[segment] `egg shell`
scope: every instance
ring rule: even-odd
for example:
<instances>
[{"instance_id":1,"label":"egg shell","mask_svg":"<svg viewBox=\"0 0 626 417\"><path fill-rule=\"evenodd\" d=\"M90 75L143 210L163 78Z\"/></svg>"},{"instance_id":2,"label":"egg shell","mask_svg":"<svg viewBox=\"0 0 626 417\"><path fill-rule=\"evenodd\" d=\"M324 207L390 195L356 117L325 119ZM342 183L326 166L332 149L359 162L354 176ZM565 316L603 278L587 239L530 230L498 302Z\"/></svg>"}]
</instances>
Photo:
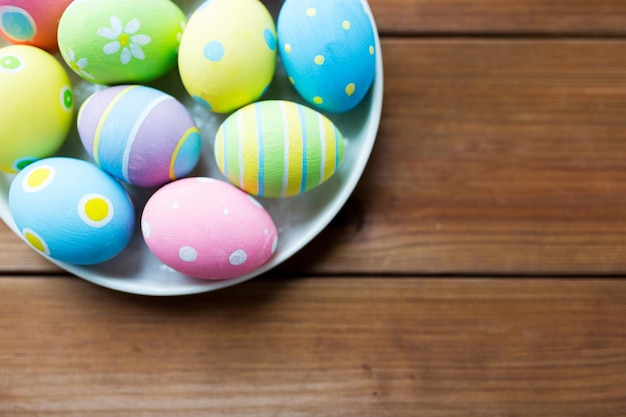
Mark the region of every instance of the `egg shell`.
<instances>
[{"instance_id":1,"label":"egg shell","mask_svg":"<svg viewBox=\"0 0 626 417\"><path fill-rule=\"evenodd\" d=\"M142 232L148 248L165 264L175 270L192 277L216 280L228 279L243 276L256 270L268 261L276 251L278 239L276 227L267 211L252 197L226 182L204 177L198 178L194 177L171 182L155 192L148 201L143 211L141 223Z\"/></svg>"},{"instance_id":2,"label":"egg shell","mask_svg":"<svg viewBox=\"0 0 626 417\"><path fill-rule=\"evenodd\" d=\"M249 193L257 196L270 197L287 197L297 195L316 187L328 180L337 170L343 160L344 152L344 140L342 134L332 121L322 114L310 108L293 102L280 100L269 100L255 103L245 106L228 117L220 126L217 132L214 144L214 153L218 168L229 181Z\"/></svg>"},{"instance_id":3,"label":"egg shell","mask_svg":"<svg viewBox=\"0 0 626 417\"><path fill-rule=\"evenodd\" d=\"M141 83L155 79L165 74L176 64L177 50L186 22L186 17L179 7L168 0L80 0L72 3L63 14L59 23L58 34L59 48L64 60L73 71L86 80L101 84Z\"/></svg>"},{"instance_id":4,"label":"egg shell","mask_svg":"<svg viewBox=\"0 0 626 417\"><path fill-rule=\"evenodd\" d=\"M59 21L64 11L73 0L0 0L0 35L12 44L28 44L53 52L58 51L57 32Z\"/></svg>"},{"instance_id":5,"label":"egg shell","mask_svg":"<svg viewBox=\"0 0 626 417\"><path fill-rule=\"evenodd\" d=\"M91 95L82 105L78 117L78 132L83 145L98 166L117 178L128 183L146 187L157 186L189 174L199 161L201 148L201 135L192 117L184 106L172 96L151 87L136 85L108 87Z\"/></svg>"},{"instance_id":6,"label":"egg shell","mask_svg":"<svg viewBox=\"0 0 626 417\"><path fill-rule=\"evenodd\" d=\"M74 99L71 83L62 65L49 53L36 47L25 45L12 45L0 49L0 90L2 97L0 104L0 124L2 131L0 138L0 171L14 173L35 160L50 156L60 148L69 133L73 119Z\"/></svg>"},{"instance_id":7,"label":"egg shell","mask_svg":"<svg viewBox=\"0 0 626 417\"><path fill-rule=\"evenodd\" d=\"M257 0L213 0L206 2L194 12L182 37L179 54L179 70L182 82L190 95L199 103L216 113L227 113L259 99L268 87L272 80L276 65L277 45L275 24L270 14L263 4Z\"/></svg>"},{"instance_id":8,"label":"egg shell","mask_svg":"<svg viewBox=\"0 0 626 417\"><path fill-rule=\"evenodd\" d=\"M375 36L372 21L361 0L286 0L280 11L277 24L280 56L286 72L298 93L313 106L324 111L337 113L349 111L360 103L366 95L373 83L376 70Z\"/></svg>"},{"instance_id":9,"label":"egg shell","mask_svg":"<svg viewBox=\"0 0 626 417\"><path fill-rule=\"evenodd\" d=\"M73 264L89 265L103 262L112 258L123 250L129 242L133 232L135 219L133 205L123 187L111 177L95 166L83 160L61 157L53 157L38 161L28 166L15 177L10 187L8 199L10 211L23 238L37 251L54 259Z\"/></svg>"}]
</instances>

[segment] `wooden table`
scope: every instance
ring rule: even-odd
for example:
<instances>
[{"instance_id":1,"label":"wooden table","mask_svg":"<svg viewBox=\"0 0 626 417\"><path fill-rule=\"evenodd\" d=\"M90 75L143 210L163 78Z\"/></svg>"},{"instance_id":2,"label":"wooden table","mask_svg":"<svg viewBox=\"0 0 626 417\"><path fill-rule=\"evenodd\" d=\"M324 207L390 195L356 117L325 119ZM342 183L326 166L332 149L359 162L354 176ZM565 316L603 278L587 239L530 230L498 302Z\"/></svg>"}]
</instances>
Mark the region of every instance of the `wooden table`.
<instances>
[{"instance_id":1,"label":"wooden table","mask_svg":"<svg viewBox=\"0 0 626 417\"><path fill-rule=\"evenodd\" d=\"M247 283L209 294L170 298L152 298L113 292L68 275L33 253L2 225L0 236L0 416L36 416L396 416L427 417L478 416L626 416L626 2L619 0L370 0L382 37L385 72L384 110L376 147L360 184L340 214L318 238L280 268Z\"/></svg>"}]
</instances>

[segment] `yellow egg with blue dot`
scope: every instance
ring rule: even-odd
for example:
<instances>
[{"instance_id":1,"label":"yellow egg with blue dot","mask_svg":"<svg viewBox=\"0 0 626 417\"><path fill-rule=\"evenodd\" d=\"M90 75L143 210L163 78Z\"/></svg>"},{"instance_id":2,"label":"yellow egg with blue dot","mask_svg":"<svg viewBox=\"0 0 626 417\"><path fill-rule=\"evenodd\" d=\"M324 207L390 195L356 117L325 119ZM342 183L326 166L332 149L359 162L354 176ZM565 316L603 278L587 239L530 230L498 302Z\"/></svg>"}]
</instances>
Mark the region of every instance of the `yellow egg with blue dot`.
<instances>
[{"instance_id":1,"label":"yellow egg with blue dot","mask_svg":"<svg viewBox=\"0 0 626 417\"><path fill-rule=\"evenodd\" d=\"M280 56L290 81L298 93L314 107L327 112L339 113L349 111L358 105L366 95L374 81L376 64L375 35L372 19L361 0L286 0L280 10L277 26Z\"/></svg>"},{"instance_id":2,"label":"yellow egg with blue dot","mask_svg":"<svg viewBox=\"0 0 626 417\"><path fill-rule=\"evenodd\" d=\"M0 171L15 173L33 161L53 155L63 144L70 130L74 113L74 98L71 84L67 74L61 64L50 54L36 47L24 45L15 45L0 48L0 93L3 97L0 101L0 124L2 131L0 138Z\"/></svg>"},{"instance_id":3,"label":"yellow egg with blue dot","mask_svg":"<svg viewBox=\"0 0 626 417\"><path fill-rule=\"evenodd\" d=\"M275 198L295 196L317 187L331 178L339 168L344 158L344 139L342 134L334 123L318 111L294 102L283 100L267 100L250 104L236 111L225 120L218 129L214 143L214 154L218 168L230 182L252 195Z\"/></svg>"},{"instance_id":4,"label":"yellow egg with blue dot","mask_svg":"<svg viewBox=\"0 0 626 417\"><path fill-rule=\"evenodd\" d=\"M277 43L275 24L271 15L259 0L211 0L204 3L192 14L181 40L179 52L179 69L181 80L188 93L198 102L208 109L218 113L227 113L259 99L266 90L272 80L276 65Z\"/></svg>"},{"instance_id":5,"label":"yellow egg with blue dot","mask_svg":"<svg viewBox=\"0 0 626 417\"><path fill-rule=\"evenodd\" d=\"M135 214L132 202L125 190L117 181L91 163L77 159L62 157L53 157L40 160L28 166L17 174L11 184L8 198L9 208L22 238L34 249L42 254L59 261L80 265L90 265L104 262L116 256L127 246L131 239L135 223Z\"/></svg>"}]
</instances>

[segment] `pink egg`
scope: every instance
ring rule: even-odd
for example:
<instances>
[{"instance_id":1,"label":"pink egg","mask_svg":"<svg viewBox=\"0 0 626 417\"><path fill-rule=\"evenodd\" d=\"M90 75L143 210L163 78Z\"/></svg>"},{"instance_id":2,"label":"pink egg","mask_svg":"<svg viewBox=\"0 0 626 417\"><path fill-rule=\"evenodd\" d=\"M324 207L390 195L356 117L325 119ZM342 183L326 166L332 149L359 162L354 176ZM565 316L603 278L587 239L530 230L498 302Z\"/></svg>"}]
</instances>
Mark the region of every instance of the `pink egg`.
<instances>
[{"instance_id":1,"label":"pink egg","mask_svg":"<svg viewBox=\"0 0 626 417\"><path fill-rule=\"evenodd\" d=\"M268 261L277 249L277 231L273 221L269 214L254 198L228 183L210 178L194 178L178 180L168 184L156 191L147 202L142 215L141 228L147 246L163 263L175 270L192 277L215 280L228 279L243 276L256 270Z\"/></svg>"},{"instance_id":2,"label":"pink egg","mask_svg":"<svg viewBox=\"0 0 626 417\"><path fill-rule=\"evenodd\" d=\"M53 52L58 50L57 37L58 24L62 14L72 0L0 0L0 34L11 43L32 45Z\"/></svg>"}]
</instances>

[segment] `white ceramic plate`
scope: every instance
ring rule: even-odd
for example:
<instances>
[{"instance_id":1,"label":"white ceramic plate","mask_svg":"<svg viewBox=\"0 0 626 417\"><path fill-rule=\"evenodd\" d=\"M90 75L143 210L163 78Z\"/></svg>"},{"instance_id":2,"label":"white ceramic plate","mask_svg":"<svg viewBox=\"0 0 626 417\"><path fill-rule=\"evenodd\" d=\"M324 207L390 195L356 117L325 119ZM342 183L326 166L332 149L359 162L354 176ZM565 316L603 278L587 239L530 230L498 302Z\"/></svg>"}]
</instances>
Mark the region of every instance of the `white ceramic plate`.
<instances>
[{"instance_id":1,"label":"white ceramic plate","mask_svg":"<svg viewBox=\"0 0 626 417\"><path fill-rule=\"evenodd\" d=\"M370 155L377 134L382 107L383 83L383 70L381 49L376 27L374 23L377 53L377 72L373 87L361 104L352 111L341 114L326 114L342 132L346 141L345 159L337 173L324 184L301 195L284 199L259 199L276 223L279 235L279 243L275 255L261 268L250 274L225 281L211 281L192 278L171 270L150 253L142 238L138 227L129 246L119 255L110 261L93 266L78 266L50 260L72 274L99 285L124 292L147 295L184 295L210 291L244 282L277 266L303 247L322 231L346 202L360 178ZM189 109L203 135L203 152L200 164L192 175L223 178L216 166L212 155L213 139L220 123L224 120L225 116L212 114L189 98L181 84L176 70L150 85L174 95ZM290 85L279 62L273 83L263 99L284 99L304 103ZM8 207L8 192L13 176L0 173L0 218L20 237ZM74 128L64 146L57 154L89 160ZM90 94L104 87L94 85L70 74L74 87L76 99L76 109ZM139 214L152 191L129 186L128 190L137 208ZM201 0L177 1L189 16ZM367 11L371 14L369 7L363 0ZM4 40L0 39L0 46L5 46Z\"/></svg>"}]
</instances>

